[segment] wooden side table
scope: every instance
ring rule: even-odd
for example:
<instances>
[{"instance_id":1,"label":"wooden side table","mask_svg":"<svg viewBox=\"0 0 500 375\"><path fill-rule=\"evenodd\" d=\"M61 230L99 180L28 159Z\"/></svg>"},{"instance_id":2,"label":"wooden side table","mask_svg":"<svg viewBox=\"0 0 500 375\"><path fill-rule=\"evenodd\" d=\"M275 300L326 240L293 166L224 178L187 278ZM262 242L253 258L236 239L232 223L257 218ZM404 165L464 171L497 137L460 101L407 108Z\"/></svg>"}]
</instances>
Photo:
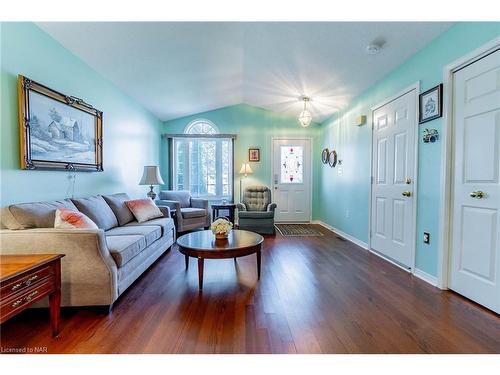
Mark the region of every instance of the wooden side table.
<instances>
[{"instance_id":1,"label":"wooden side table","mask_svg":"<svg viewBox=\"0 0 500 375\"><path fill-rule=\"evenodd\" d=\"M236 204L227 203L225 204L213 204L211 205L212 209L212 219L215 220L219 215L219 210L228 210L229 214L229 220L234 224Z\"/></svg>"},{"instance_id":2,"label":"wooden side table","mask_svg":"<svg viewBox=\"0 0 500 375\"><path fill-rule=\"evenodd\" d=\"M59 333L61 289L61 265L60 260L65 254L35 254L31 255L0 255L0 324L4 322L27 308L35 302L49 295L51 328L53 337L57 337Z\"/></svg>"}]
</instances>

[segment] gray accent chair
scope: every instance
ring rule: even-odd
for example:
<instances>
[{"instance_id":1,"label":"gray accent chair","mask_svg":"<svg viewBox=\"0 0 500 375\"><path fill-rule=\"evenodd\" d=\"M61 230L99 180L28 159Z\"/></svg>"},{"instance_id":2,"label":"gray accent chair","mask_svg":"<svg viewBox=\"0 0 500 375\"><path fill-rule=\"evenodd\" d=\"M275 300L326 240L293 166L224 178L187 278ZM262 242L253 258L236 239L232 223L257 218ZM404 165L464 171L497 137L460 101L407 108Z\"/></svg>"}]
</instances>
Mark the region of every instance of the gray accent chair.
<instances>
[{"instance_id":1,"label":"gray accent chair","mask_svg":"<svg viewBox=\"0 0 500 375\"><path fill-rule=\"evenodd\" d=\"M248 230L263 234L275 234L274 221L274 216L276 207L276 203L271 203L271 190L266 186L255 185L246 187L243 194L242 202L237 204L238 212L238 223L239 229Z\"/></svg>"},{"instance_id":2,"label":"gray accent chair","mask_svg":"<svg viewBox=\"0 0 500 375\"><path fill-rule=\"evenodd\" d=\"M208 229L211 223L211 218L208 200L195 198L191 197L191 193L188 191L180 191L167 190L159 192L159 199L154 202L159 206L165 206L169 207L175 222L177 232L183 232L194 229L201 228Z\"/></svg>"}]
</instances>

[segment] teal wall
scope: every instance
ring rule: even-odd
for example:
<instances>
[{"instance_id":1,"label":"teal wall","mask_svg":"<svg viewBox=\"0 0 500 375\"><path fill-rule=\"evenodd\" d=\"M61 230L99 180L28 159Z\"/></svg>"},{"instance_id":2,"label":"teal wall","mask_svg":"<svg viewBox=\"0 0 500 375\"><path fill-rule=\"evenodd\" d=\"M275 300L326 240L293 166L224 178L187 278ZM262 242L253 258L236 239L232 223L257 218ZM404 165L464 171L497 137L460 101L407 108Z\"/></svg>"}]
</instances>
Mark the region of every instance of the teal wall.
<instances>
[{"instance_id":1,"label":"teal wall","mask_svg":"<svg viewBox=\"0 0 500 375\"><path fill-rule=\"evenodd\" d=\"M183 133L186 126L194 119L203 118L212 121L219 129L221 133L238 134L234 147L234 182L235 200L239 202L239 170L243 162L248 162L248 147L261 147L261 161L250 163L252 169L254 173L247 178L244 183L249 184L257 183L271 186L271 162L272 158L271 151L272 137L286 136L291 137L308 137L313 138L313 155L318 154L317 146L319 130L319 124L313 123L307 128L302 128L295 117L287 116L263 109L243 104L237 105L197 114L165 122L163 128L163 133ZM167 178L168 158L167 146L165 141L162 153L162 177ZM313 180L319 176L319 169L316 162L313 174ZM313 182L313 190L318 184ZM317 197L317 194L313 193L313 197Z\"/></svg>"},{"instance_id":2,"label":"teal wall","mask_svg":"<svg viewBox=\"0 0 500 375\"><path fill-rule=\"evenodd\" d=\"M143 164L157 164L159 159L160 139L159 134L161 122L142 107L32 23L0 23L1 40L1 115L1 141L0 145L1 187L0 205L4 206L11 203L54 199L67 196L70 182L68 173L61 171L31 171L21 170L19 166L19 147L17 85L17 75L21 74L63 93L79 97L103 111L103 151L104 172L77 172L75 196L86 196L96 193L107 193L121 191L143 195L146 189L137 185L142 173Z\"/></svg>"},{"instance_id":3,"label":"teal wall","mask_svg":"<svg viewBox=\"0 0 500 375\"><path fill-rule=\"evenodd\" d=\"M421 92L443 82L443 67L500 35L500 23L458 23L444 33L354 100L337 116L333 117L322 124L320 137L325 147L334 147L339 150L339 158L343 159L342 174L338 174L338 169L320 168L318 192L320 197L314 208L316 216L330 225L364 242L368 242L369 204L370 153L371 133L369 125L359 127L355 126L355 118L362 114L369 115L371 107L380 103L419 80ZM442 119L437 119L420 126L420 137L418 147L418 193L416 267L432 275L437 275L439 197L440 189L441 141L431 144L423 144L421 137L424 128L442 129ZM423 231L431 232L431 244L425 245L422 241ZM350 212L346 218L346 209Z\"/></svg>"}]
</instances>

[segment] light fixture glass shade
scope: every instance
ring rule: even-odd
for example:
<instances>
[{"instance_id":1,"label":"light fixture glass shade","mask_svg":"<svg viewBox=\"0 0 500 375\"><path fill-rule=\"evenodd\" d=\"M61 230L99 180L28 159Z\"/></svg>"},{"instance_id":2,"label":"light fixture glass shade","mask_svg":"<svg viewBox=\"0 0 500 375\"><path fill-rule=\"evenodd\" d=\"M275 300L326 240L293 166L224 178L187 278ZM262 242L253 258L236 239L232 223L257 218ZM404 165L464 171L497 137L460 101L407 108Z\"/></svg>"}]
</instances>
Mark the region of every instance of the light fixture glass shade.
<instances>
[{"instance_id":1,"label":"light fixture glass shade","mask_svg":"<svg viewBox=\"0 0 500 375\"><path fill-rule=\"evenodd\" d=\"M139 183L139 185L162 185L165 183L164 182L160 174L158 166L144 166L144 169L142 177Z\"/></svg>"},{"instance_id":2,"label":"light fixture glass shade","mask_svg":"<svg viewBox=\"0 0 500 375\"><path fill-rule=\"evenodd\" d=\"M241 168L239 172L241 174L245 174L245 175L253 173L253 171L248 163L242 163L242 164Z\"/></svg>"},{"instance_id":3,"label":"light fixture glass shade","mask_svg":"<svg viewBox=\"0 0 500 375\"><path fill-rule=\"evenodd\" d=\"M300 114L298 118L300 123L302 127L308 127L310 124L312 120L312 116L310 112L306 109L304 109Z\"/></svg>"}]
</instances>

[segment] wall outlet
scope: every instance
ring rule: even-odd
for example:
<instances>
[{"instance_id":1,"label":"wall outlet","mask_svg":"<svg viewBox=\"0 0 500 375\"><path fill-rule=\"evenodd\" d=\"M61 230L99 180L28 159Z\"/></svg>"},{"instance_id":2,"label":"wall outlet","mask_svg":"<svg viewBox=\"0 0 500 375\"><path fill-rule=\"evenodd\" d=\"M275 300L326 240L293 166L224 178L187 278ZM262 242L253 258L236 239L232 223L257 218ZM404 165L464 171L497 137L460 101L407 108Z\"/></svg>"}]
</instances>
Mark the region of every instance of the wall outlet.
<instances>
[{"instance_id":1,"label":"wall outlet","mask_svg":"<svg viewBox=\"0 0 500 375\"><path fill-rule=\"evenodd\" d=\"M425 244L429 244L430 242L430 234L428 232L424 232L423 237L423 241Z\"/></svg>"},{"instance_id":2,"label":"wall outlet","mask_svg":"<svg viewBox=\"0 0 500 375\"><path fill-rule=\"evenodd\" d=\"M350 212L349 214L349 209L346 209L345 213L345 217L348 218L349 218Z\"/></svg>"}]
</instances>

